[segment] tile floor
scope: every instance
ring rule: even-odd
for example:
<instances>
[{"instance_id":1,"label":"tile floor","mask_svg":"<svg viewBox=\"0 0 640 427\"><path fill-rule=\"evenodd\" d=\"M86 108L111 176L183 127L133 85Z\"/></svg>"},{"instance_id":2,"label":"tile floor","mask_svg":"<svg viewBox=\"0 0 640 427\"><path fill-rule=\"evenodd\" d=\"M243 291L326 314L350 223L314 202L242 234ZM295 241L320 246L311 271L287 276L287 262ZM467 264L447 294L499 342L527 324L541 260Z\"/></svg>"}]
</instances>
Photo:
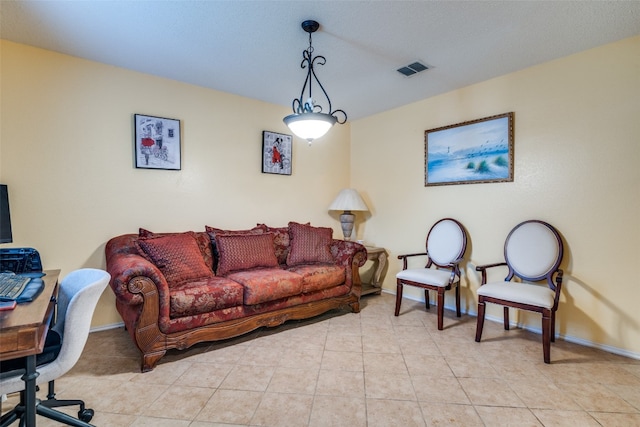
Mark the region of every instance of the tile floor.
<instances>
[{"instance_id":1,"label":"tile floor","mask_svg":"<svg viewBox=\"0 0 640 427\"><path fill-rule=\"evenodd\" d=\"M475 317L456 318L452 312L446 312L445 330L437 332L435 308L426 313L423 304L404 299L400 317L394 317L394 295L364 296L360 314L337 310L309 321L291 322L274 329L265 329L222 343L197 345L186 351L170 351L152 373L139 373L139 355L123 328L92 333L80 361L72 371L56 382L58 398L83 398L96 412L92 423L98 426L208 427L219 426L384 426L640 426L640 361L561 341L552 344L550 365L543 364L540 336L523 330L504 331L500 323L486 322L482 343L474 343ZM8 410L17 398L14 394L2 407ZM39 417L38 426L58 425Z\"/></svg>"}]
</instances>

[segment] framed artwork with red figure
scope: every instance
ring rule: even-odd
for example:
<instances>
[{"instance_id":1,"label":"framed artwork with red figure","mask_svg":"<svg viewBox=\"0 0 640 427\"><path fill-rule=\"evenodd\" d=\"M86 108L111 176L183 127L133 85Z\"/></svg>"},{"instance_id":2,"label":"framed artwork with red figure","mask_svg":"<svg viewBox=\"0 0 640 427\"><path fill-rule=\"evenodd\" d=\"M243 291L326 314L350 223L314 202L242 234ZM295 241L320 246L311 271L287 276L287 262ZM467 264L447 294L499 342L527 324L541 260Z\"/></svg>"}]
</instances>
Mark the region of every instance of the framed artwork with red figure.
<instances>
[{"instance_id":1,"label":"framed artwork with red figure","mask_svg":"<svg viewBox=\"0 0 640 427\"><path fill-rule=\"evenodd\" d=\"M135 114L134 119L135 138L134 145L135 167L147 169L181 170L181 143L180 120L136 114Z\"/></svg>"},{"instance_id":2,"label":"framed artwork with red figure","mask_svg":"<svg viewBox=\"0 0 640 427\"><path fill-rule=\"evenodd\" d=\"M262 173L278 174L283 175L292 175L292 136L268 131L263 131L262 158Z\"/></svg>"}]
</instances>

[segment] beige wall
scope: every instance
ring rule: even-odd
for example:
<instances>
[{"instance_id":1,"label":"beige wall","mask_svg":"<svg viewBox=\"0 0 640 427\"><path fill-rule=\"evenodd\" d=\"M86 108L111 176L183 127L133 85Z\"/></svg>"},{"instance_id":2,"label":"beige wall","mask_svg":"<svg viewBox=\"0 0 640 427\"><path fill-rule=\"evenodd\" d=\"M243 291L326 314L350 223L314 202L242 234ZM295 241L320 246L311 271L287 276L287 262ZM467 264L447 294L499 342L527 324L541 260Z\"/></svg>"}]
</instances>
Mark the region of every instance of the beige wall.
<instances>
[{"instance_id":1,"label":"beige wall","mask_svg":"<svg viewBox=\"0 0 640 427\"><path fill-rule=\"evenodd\" d=\"M470 313L477 313L476 291L480 282L474 266L502 260L503 241L511 228L523 220L534 218L546 220L558 228L565 240L565 279L557 326L560 333L574 340L591 343L640 357L640 285L636 268L640 265L640 84L640 37L635 37L517 72L428 99L352 123L351 154L352 186L361 190L372 211L371 216L359 224L359 239L388 248L390 263L383 287L395 293L395 275L401 267L396 255L421 251L429 226L439 218L451 216L461 221L470 233L470 245L463 288L463 306ZM502 113L515 111L515 179L513 183L502 183L424 187L424 131L430 129ZM511 318L540 330L540 316L520 315ZM419 85L419 79L430 79L428 72L406 83ZM501 320L501 312L495 305L488 314ZM419 300L422 295L414 289L405 293ZM452 292L447 298L447 306L453 306Z\"/></svg>"},{"instance_id":2,"label":"beige wall","mask_svg":"<svg viewBox=\"0 0 640 427\"><path fill-rule=\"evenodd\" d=\"M333 227L341 237L339 220L328 213L327 208L340 189L349 184L349 125L335 127L329 135L311 145L294 137L292 176L261 174L262 130L289 133L282 120L290 109L8 42L1 41L1 87L0 181L9 185L13 225L14 243L2 247L35 247L41 253L45 268L61 268L62 276L79 267L105 267L104 246L109 237L135 231L141 226L159 231L204 230L205 224L225 228L253 227L258 221L280 227L292 220ZM183 144L181 171L135 169L133 162L133 113L181 119ZM121 322L115 309L112 292L107 289L102 297L93 320L94 327Z\"/></svg>"},{"instance_id":3,"label":"beige wall","mask_svg":"<svg viewBox=\"0 0 640 427\"><path fill-rule=\"evenodd\" d=\"M395 293L395 275L400 267L396 255L421 250L428 227L438 219L449 215L463 221L471 237L463 287L463 308L475 314L478 282L475 265L501 260L504 237L515 224L529 218L545 219L560 229L566 242L565 284L557 327L563 336L632 355L640 355L640 318L637 314L640 288L634 266L640 265L640 253L636 245L640 237L640 124L640 38L636 37L521 71L334 128L326 137L310 146L295 139L293 177L260 174L261 131L287 132L281 120L289 109L4 41L1 45L0 180L10 186L15 243L9 246L34 246L42 253L45 268L62 268L62 276L79 266L104 267L104 245L110 237L144 227L159 231L201 229L206 224L223 227L250 227L258 221L280 226L293 219L331 226L340 237L339 222L325 210L339 189L350 185L360 190L372 211L365 216L358 214L357 237L388 249L390 259L384 288ZM510 111L515 111L515 181L511 183L424 187L424 130ZM175 118L182 120L183 167L181 171L142 170L133 168L132 115L136 113ZM110 291L105 291L94 316L94 327L120 322ZM519 315L511 318L539 330L539 317ZM408 297L421 298L417 291L406 290ZM406 81L417 85L423 75ZM500 312L494 309L488 315L498 317Z\"/></svg>"}]
</instances>

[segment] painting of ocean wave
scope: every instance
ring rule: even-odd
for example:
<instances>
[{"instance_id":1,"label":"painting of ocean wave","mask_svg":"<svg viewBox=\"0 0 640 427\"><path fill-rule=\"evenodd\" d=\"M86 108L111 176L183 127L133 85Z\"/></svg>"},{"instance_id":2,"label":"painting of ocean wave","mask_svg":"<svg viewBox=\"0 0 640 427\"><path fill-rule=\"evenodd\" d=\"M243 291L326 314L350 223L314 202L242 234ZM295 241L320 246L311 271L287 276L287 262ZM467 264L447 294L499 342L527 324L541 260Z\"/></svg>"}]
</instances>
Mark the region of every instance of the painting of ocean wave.
<instances>
[{"instance_id":1,"label":"painting of ocean wave","mask_svg":"<svg viewBox=\"0 0 640 427\"><path fill-rule=\"evenodd\" d=\"M513 181L513 113L507 113L502 115L495 116L431 130L425 132L425 186L435 185Z\"/></svg>"}]
</instances>

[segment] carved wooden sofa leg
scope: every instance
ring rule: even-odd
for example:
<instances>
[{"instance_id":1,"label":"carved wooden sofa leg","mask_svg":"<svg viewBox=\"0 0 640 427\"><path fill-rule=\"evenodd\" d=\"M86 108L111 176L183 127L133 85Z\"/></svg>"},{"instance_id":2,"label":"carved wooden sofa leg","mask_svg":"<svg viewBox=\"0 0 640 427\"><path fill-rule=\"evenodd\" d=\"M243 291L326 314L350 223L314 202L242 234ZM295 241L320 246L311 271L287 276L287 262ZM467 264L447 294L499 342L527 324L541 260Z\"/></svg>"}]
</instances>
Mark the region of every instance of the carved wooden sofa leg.
<instances>
[{"instance_id":1,"label":"carved wooden sofa leg","mask_svg":"<svg viewBox=\"0 0 640 427\"><path fill-rule=\"evenodd\" d=\"M350 307L353 313L359 313L360 311L360 305L359 301L357 301L350 304Z\"/></svg>"},{"instance_id":2,"label":"carved wooden sofa leg","mask_svg":"<svg viewBox=\"0 0 640 427\"><path fill-rule=\"evenodd\" d=\"M166 352L165 350L160 350L162 351L158 351L151 353L146 353L142 355L142 372L148 372L153 370L160 359L164 356Z\"/></svg>"}]
</instances>

